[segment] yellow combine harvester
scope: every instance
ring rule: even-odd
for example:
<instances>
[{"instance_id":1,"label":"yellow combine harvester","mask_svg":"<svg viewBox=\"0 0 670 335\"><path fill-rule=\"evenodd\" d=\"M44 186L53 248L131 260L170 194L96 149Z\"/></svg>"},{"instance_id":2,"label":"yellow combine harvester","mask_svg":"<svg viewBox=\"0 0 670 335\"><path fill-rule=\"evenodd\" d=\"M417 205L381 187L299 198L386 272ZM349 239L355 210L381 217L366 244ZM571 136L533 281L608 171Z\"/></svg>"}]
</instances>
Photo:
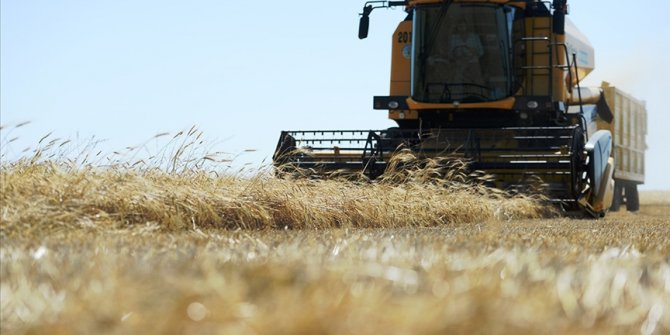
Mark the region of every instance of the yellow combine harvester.
<instances>
[{"instance_id":1,"label":"yellow combine harvester","mask_svg":"<svg viewBox=\"0 0 670 335\"><path fill-rule=\"evenodd\" d=\"M276 166L288 164L322 173L339 170L360 171L372 178L380 176L399 147L410 148L420 157L460 157L470 162L470 169L484 171L495 176L495 186L504 189L524 187L539 180L551 199L567 211L585 211L594 216L603 216L613 204L616 209L624 201L630 211L639 209L637 185L644 182L644 159L646 124L646 111L643 103L606 84L599 88L580 88L580 81L594 69L594 52L589 42L567 19L567 0L542 1L530 0L409 0L405 1L369 1L364 5L358 38L367 38L370 14L374 9L403 6L407 15L393 34L390 95L374 97L374 109L388 110L388 115L399 127L376 131L346 130L283 131L273 159Z\"/></svg>"}]
</instances>

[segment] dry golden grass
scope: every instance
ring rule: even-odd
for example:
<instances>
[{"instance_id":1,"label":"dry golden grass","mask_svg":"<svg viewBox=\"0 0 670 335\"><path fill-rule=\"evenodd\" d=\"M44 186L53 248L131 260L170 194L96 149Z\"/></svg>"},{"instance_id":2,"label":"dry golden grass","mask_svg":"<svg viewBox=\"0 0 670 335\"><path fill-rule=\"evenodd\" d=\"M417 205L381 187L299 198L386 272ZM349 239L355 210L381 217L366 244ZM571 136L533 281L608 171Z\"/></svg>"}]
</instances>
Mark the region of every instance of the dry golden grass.
<instances>
[{"instance_id":1,"label":"dry golden grass","mask_svg":"<svg viewBox=\"0 0 670 335\"><path fill-rule=\"evenodd\" d=\"M492 192L474 183L464 185L417 170L400 185L390 182L371 183L336 180L279 180L262 173L252 177L216 173L168 159L168 168L137 167L132 164L101 167L39 158L0 166L0 331L4 334L90 334L94 333L243 334L658 334L670 333L670 207L644 205L640 214L612 213L605 220L541 219L548 211L535 199Z\"/></svg>"},{"instance_id":2,"label":"dry golden grass","mask_svg":"<svg viewBox=\"0 0 670 335\"><path fill-rule=\"evenodd\" d=\"M32 236L36 233L48 233L53 230L77 228L97 229L120 228L131 225L155 224L165 230L185 230L197 228L257 229L270 228L319 228L424 227L466 223L494 218L503 219L539 217L544 208L530 198L519 196L511 198L476 185L454 188L436 184L412 182L401 184L354 182L339 180L284 180L265 175L248 178L212 175L205 172L166 173L159 170L76 168L50 162L36 164L19 163L1 169L3 210L1 235L10 238L22 235Z\"/></svg>"}]
</instances>

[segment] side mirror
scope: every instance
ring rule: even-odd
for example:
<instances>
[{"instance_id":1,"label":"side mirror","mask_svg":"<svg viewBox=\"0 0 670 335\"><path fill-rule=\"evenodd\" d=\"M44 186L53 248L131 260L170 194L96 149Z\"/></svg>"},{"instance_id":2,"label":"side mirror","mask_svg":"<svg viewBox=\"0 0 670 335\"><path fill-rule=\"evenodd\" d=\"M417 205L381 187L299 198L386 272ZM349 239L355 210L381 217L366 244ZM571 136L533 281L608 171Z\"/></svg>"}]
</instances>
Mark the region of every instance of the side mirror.
<instances>
[{"instance_id":1,"label":"side mirror","mask_svg":"<svg viewBox=\"0 0 670 335\"><path fill-rule=\"evenodd\" d=\"M370 22L369 16L373 9L374 8L370 5L369 5L365 7L364 6L362 16L360 20L359 27L359 31L358 35L359 39L363 39L367 38L369 30L369 26Z\"/></svg>"},{"instance_id":2,"label":"side mirror","mask_svg":"<svg viewBox=\"0 0 670 335\"><path fill-rule=\"evenodd\" d=\"M364 39L368 37L369 25L370 21L369 16L362 16L360 19L359 30L358 35L359 39Z\"/></svg>"}]
</instances>

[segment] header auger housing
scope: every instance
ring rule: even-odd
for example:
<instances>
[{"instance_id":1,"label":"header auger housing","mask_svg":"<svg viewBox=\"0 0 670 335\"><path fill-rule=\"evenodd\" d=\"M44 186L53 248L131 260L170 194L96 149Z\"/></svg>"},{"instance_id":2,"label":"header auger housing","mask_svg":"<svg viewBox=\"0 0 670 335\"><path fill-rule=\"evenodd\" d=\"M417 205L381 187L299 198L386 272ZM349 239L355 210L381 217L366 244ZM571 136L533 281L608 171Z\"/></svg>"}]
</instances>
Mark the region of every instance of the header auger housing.
<instances>
[{"instance_id":1,"label":"header auger housing","mask_svg":"<svg viewBox=\"0 0 670 335\"><path fill-rule=\"evenodd\" d=\"M587 39L567 19L567 0L542 1L528 0L410 0L406 1L370 1L365 3L360 21L359 38L367 38L371 12L376 8L404 7L406 14L394 33L392 41L390 91L387 96L374 96L373 109L386 111L398 127L382 130L352 130L283 131L273 158L276 166L287 165L309 169L315 174L326 174L335 171L362 172L372 179L381 176L399 147L413 150L418 157L452 157L469 162L471 168L495 176L494 186L504 189L522 188L539 180L550 198L567 211L583 211L597 217L605 214L613 202L617 205L626 199L636 210L637 196L636 185L644 182L644 135L646 131L646 113L643 103L610 87L583 88L579 82L594 69L594 51ZM620 131L624 120L634 122L634 140L629 132ZM617 160L631 161L630 156L641 152L632 163L620 164ZM617 110L609 108L616 102Z\"/></svg>"}]
</instances>

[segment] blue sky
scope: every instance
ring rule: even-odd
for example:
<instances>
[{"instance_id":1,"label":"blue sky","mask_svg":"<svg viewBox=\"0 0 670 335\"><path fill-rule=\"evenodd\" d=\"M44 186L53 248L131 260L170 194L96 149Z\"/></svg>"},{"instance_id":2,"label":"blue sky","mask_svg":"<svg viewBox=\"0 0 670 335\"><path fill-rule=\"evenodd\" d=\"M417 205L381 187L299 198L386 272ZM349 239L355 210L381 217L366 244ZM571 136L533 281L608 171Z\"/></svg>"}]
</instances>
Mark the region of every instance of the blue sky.
<instances>
[{"instance_id":1,"label":"blue sky","mask_svg":"<svg viewBox=\"0 0 670 335\"><path fill-rule=\"evenodd\" d=\"M262 159L271 156L281 129L380 129L393 125L382 111L371 110L372 96L388 94L391 34L404 15L402 10L378 10L373 13L369 39L361 41L357 37L358 16L364 2L349 1L340 3L317 1L236 2L217 0L176 1L104 0L92 1L0 0L0 110L1 124L10 127L24 121L32 121L30 125L15 131L21 139L11 144L16 152L52 131L59 137L69 138L94 136L108 140L102 145L111 150L142 143L157 133L178 131L196 125L221 150L235 154L246 149L257 149L255 153L242 153L237 163L261 164ZM665 130L670 121L663 99L667 79L670 75L670 29L666 22L670 4L667 0L642 0L633 5L603 0L570 1L572 20L591 41L596 50L596 70L584 81L594 86L604 79L646 101L650 117L647 163L647 189L670 189L670 175L665 171L670 162L665 147L670 141L670 134Z\"/></svg>"}]
</instances>

